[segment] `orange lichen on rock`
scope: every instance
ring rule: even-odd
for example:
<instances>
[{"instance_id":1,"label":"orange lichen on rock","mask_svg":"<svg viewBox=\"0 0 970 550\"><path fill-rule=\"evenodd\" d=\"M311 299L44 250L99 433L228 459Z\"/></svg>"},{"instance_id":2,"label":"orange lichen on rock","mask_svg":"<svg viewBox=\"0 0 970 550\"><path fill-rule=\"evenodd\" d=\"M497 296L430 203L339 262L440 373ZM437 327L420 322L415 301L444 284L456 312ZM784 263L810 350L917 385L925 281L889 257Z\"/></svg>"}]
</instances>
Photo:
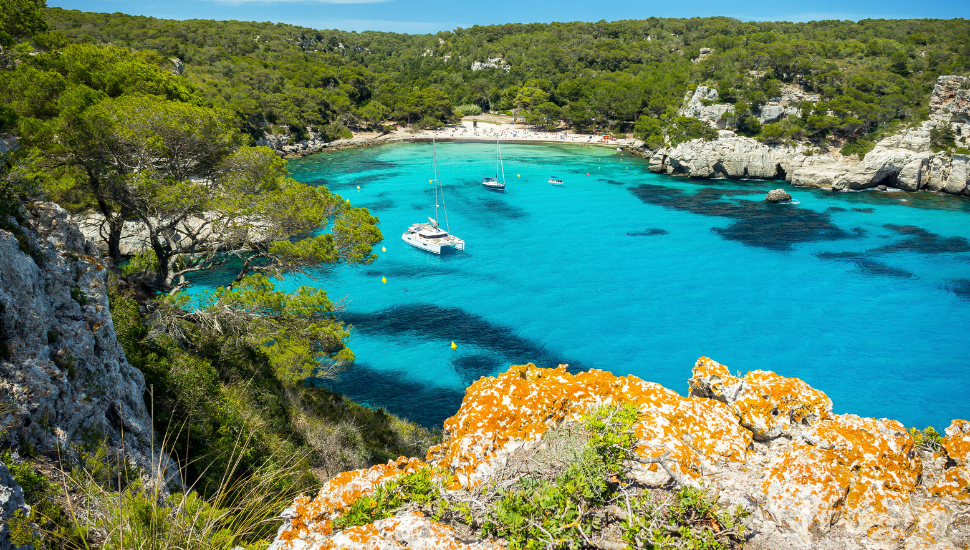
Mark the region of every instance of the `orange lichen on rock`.
<instances>
[{"instance_id":1,"label":"orange lichen on rock","mask_svg":"<svg viewBox=\"0 0 970 550\"><path fill-rule=\"evenodd\" d=\"M332 537L319 548L330 550L387 550L399 548L413 550L499 550L503 548L490 542L477 542L469 544L458 540L451 528L431 521L417 513L413 512L405 515L388 518L363 526L351 527Z\"/></svg>"},{"instance_id":2,"label":"orange lichen on rock","mask_svg":"<svg viewBox=\"0 0 970 550\"><path fill-rule=\"evenodd\" d=\"M707 357L701 357L695 365L689 384L691 395L714 399L729 405L743 426L751 430L754 438L760 440L770 439L783 435L790 435L821 420L831 417L832 403L826 394L813 388L800 379L784 377L769 371L751 370L742 378L732 376L728 368Z\"/></svg>"},{"instance_id":3,"label":"orange lichen on rock","mask_svg":"<svg viewBox=\"0 0 970 550\"><path fill-rule=\"evenodd\" d=\"M910 509L910 495L914 490L922 470L922 464L913 451L914 441L899 422L883 419L863 418L853 415L838 415L807 430L786 452L770 459L761 488L767 497L767 509L776 520L808 539L812 530L825 533L831 525L838 525L850 533L863 534L874 539L898 537L913 518Z\"/></svg>"},{"instance_id":4,"label":"orange lichen on rock","mask_svg":"<svg viewBox=\"0 0 970 550\"><path fill-rule=\"evenodd\" d=\"M966 467L956 467L946 470L943 478L928 488L929 492L940 497L951 497L961 501L970 502L970 468Z\"/></svg>"},{"instance_id":5,"label":"orange lichen on rock","mask_svg":"<svg viewBox=\"0 0 970 550\"><path fill-rule=\"evenodd\" d=\"M512 367L496 377L483 377L468 388L460 411L445 422L446 441L428 451L428 460L453 471L463 485L473 485L487 479L493 468L493 459L516 448L524 442L541 438L545 431L565 420L575 420L604 403L629 403L638 406L641 416L635 428L638 438L638 451L645 456L658 456L669 450L676 461L673 466L686 478L695 479L702 474L707 463L725 459L742 462L752 437L739 424L725 405L711 400L684 397L655 383L647 382L633 376L618 377L608 372L596 370L571 375L563 365L553 369L543 369L530 364Z\"/></svg>"},{"instance_id":6,"label":"orange lichen on rock","mask_svg":"<svg viewBox=\"0 0 970 550\"><path fill-rule=\"evenodd\" d=\"M276 548L291 550L297 550L308 547L308 540L327 536L332 533L332 522L345 509L360 497L371 493L380 485L417 470L425 465L420 459L400 457L398 460L374 466L368 469L355 470L342 473L329 480L312 501L305 497L298 497L292 506L284 512L283 516L287 521L278 533Z\"/></svg>"},{"instance_id":7,"label":"orange lichen on rock","mask_svg":"<svg viewBox=\"0 0 970 550\"><path fill-rule=\"evenodd\" d=\"M970 421L957 419L952 421L950 426L945 429L946 436L942 443L948 458L954 466L946 470L944 477L928 488L929 492L941 497L947 496L966 502L970 502Z\"/></svg>"},{"instance_id":8,"label":"orange lichen on rock","mask_svg":"<svg viewBox=\"0 0 970 550\"><path fill-rule=\"evenodd\" d=\"M949 427L945 429L946 436L943 441L943 446L947 453L948 457L952 460L959 466L968 466L970 462L970 422L959 419L954 419Z\"/></svg>"}]
</instances>

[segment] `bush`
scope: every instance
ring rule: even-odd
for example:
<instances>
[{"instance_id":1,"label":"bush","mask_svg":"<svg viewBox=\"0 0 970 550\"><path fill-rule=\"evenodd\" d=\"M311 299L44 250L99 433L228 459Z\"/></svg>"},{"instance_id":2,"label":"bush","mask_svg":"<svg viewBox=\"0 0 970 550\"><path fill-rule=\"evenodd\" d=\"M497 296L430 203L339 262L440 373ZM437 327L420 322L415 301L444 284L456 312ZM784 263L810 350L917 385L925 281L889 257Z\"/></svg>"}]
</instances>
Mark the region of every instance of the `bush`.
<instances>
[{"instance_id":1,"label":"bush","mask_svg":"<svg viewBox=\"0 0 970 550\"><path fill-rule=\"evenodd\" d=\"M840 153L844 156L857 155L860 160L863 159L866 154L874 148L875 144L862 138L849 141L840 149Z\"/></svg>"},{"instance_id":2,"label":"bush","mask_svg":"<svg viewBox=\"0 0 970 550\"><path fill-rule=\"evenodd\" d=\"M478 105L470 104L464 104L456 107L453 109L456 111L462 116L476 116L482 114L482 109Z\"/></svg>"}]
</instances>

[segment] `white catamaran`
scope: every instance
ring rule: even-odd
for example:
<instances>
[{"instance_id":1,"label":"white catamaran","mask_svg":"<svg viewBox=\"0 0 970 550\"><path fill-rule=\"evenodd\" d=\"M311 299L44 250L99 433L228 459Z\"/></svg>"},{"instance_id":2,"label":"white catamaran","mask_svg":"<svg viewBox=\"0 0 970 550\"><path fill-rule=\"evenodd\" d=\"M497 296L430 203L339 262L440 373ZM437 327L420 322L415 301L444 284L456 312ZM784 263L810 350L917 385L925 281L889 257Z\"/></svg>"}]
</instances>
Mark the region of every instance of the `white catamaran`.
<instances>
[{"instance_id":1,"label":"white catamaran","mask_svg":"<svg viewBox=\"0 0 970 550\"><path fill-rule=\"evenodd\" d=\"M414 247L440 255L443 249L464 250L464 241L449 233L447 214L442 188L439 182L436 155L436 145L433 138L433 169L434 179L430 182L434 184L435 200L435 217L428 217L429 223L417 223L410 226L402 236L402 240ZM445 216L446 229L441 229L438 220L438 198L440 193L441 199L441 207Z\"/></svg>"},{"instance_id":2,"label":"white catamaran","mask_svg":"<svg viewBox=\"0 0 970 550\"><path fill-rule=\"evenodd\" d=\"M490 189L498 191L505 191L506 183L505 185L504 166L501 156L499 139L496 135L496 149L497 153L496 162L496 177L484 177L482 181L482 185ZM501 173L501 179L499 182L498 177Z\"/></svg>"}]
</instances>

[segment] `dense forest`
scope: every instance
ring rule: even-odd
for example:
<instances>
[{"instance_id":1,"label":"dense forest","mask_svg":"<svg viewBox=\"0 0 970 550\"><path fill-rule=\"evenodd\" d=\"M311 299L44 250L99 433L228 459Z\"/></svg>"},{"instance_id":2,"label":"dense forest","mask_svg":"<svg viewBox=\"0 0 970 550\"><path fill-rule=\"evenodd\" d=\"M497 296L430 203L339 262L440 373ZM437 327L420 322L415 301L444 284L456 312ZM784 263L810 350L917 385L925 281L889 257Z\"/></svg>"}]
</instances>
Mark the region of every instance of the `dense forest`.
<instances>
[{"instance_id":1,"label":"dense forest","mask_svg":"<svg viewBox=\"0 0 970 550\"><path fill-rule=\"evenodd\" d=\"M238 114L241 125L253 136L273 131L302 136L309 126L332 138L351 129L392 121L428 127L445 123L459 115L490 111L519 115L532 124L558 124L560 120L578 130L630 131L638 120L637 134L656 145L710 132L676 115L686 92L701 83L717 90L721 101L734 104L738 131L772 143L798 139L845 141L873 139L898 124L926 118L928 97L938 75L970 72L970 22L963 20L880 20L808 22L744 22L723 17L481 26L428 35L318 30L283 24L192 20L182 21L51 9L45 14L53 30L36 42L39 47L71 43L95 43L157 52L207 99ZM798 115L762 127L752 115L790 83L821 98L818 102L799 105Z\"/></svg>"}]
</instances>

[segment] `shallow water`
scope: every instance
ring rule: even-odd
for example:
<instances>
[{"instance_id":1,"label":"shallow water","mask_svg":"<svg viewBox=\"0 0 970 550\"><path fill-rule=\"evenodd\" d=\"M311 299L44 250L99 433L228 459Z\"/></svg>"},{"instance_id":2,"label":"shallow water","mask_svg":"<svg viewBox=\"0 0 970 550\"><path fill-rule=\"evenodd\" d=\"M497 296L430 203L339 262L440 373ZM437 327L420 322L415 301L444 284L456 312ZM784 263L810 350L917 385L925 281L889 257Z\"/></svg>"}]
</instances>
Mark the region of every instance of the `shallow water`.
<instances>
[{"instance_id":1,"label":"shallow water","mask_svg":"<svg viewBox=\"0 0 970 550\"><path fill-rule=\"evenodd\" d=\"M295 179L322 184L379 216L387 250L371 266L338 268L322 274L319 282L333 299L346 299L345 319L355 326L349 344L357 356L357 366L326 386L429 426L437 426L457 410L467 384L525 361L548 367L568 362L571 371L594 368L640 376L685 394L694 360L705 354L737 371L763 369L802 379L831 396L836 412L898 419L908 426L946 426L952 418L970 416L968 345L970 341L970 200L910 193L838 193L793 188L780 182L682 179L650 174L644 160L603 148L527 144L502 146L509 193L490 192L478 182L495 171L493 143L451 143L436 146L451 232L466 241L466 252L438 256L410 247L399 238L404 229L431 214L431 143L400 144L323 154L289 162ZM767 191L778 186L790 192L798 204L773 205L761 201ZM546 183L551 174L566 180L561 188Z\"/></svg>"}]
</instances>

